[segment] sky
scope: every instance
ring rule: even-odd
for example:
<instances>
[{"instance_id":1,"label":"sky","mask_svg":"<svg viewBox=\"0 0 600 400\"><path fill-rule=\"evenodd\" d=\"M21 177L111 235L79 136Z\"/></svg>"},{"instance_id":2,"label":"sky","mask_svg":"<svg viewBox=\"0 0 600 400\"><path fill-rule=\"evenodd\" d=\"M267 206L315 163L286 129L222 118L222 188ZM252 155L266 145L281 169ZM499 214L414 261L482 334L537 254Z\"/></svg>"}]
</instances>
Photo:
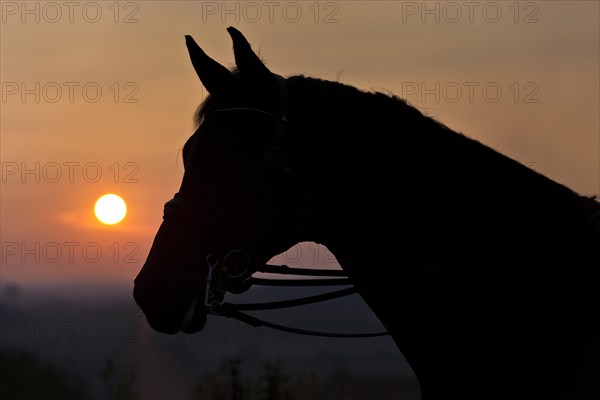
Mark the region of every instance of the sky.
<instances>
[{"instance_id":1,"label":"sky","mask_svg":"<svg viewBox=\"0 0 600 400\"><path fill-rule=\"evenodd\" d=\"M213 2L209 1L31 2L2 1L0 35L0 154L2 170L0 200L1 282L21 285L103 283L130 285L145 259L162 217L162 205L177 191L183 174L180 150L193 131L193 113L206 94L189 61L183 35L190 34L209 55L226 66L233 67L233 54L226 28L233 25L243 33L271 70L285 76L303 74L346 83L363 89L393 93L453 129L482 142L584 195L600 194L600 3L595 1L471 2L353 1L335 2ZM127 201L128 213L123 222L110 226L99 223L92 212L96 199L104 193L117 193ZM336 264L327 250L306 242L280 257L289 263Z\"/></svg>"}]
</instances>

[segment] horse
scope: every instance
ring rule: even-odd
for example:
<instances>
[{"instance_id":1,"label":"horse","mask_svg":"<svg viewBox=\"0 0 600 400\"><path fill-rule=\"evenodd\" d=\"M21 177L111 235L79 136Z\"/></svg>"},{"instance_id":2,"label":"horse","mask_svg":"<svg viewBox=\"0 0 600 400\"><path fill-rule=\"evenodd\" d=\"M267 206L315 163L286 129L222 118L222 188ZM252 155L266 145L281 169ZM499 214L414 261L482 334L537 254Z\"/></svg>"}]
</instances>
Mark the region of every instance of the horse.
<instances>
[{"instance_id":1,"label":"horse","mask_svg":"<svg viewBox=\"0 0 600 400\"><path fill-rule=\"evenodd\" d=\"M184 171L179 191L165 206L164 217L143 266L134 282L133 295L152 329L167 334L199 332L227 292L237 293L250 289L252 272L299 242L316 242L330 250L354 287L387 330L419 380L422 399L544 399L565 400L600 399L600 228L600 205L594 196L583 195L428 116L397 96L303 75L283 77L270 71L239 30L229 27L236 67L229 69L209 57L188 34L185 38L192 66L209 94L195 112L196 129L182 148Z\"/></svg>"}]
</instances>

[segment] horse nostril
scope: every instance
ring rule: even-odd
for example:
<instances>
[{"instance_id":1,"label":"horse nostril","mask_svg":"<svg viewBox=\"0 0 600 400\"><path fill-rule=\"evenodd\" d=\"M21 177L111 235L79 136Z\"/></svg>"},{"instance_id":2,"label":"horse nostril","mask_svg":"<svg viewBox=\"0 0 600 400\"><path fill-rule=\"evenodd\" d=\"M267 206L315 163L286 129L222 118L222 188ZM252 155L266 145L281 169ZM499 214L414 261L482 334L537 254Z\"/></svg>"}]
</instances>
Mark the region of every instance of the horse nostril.
<instances>
[{"instance_id":1,"label":"horse nostril","mask_svg":"<svg viewBox=\"0 0 600 400\"><path fill-rule=\"evenodd\" d=\"M160 286L157 282L153 281L147 281L143 282L136 280L133 291L133 295L134 299L139 306L145 311L149 308L156 308L156 306L162 303L159 297L160 290Z\"/></svg>"}]
</instances>

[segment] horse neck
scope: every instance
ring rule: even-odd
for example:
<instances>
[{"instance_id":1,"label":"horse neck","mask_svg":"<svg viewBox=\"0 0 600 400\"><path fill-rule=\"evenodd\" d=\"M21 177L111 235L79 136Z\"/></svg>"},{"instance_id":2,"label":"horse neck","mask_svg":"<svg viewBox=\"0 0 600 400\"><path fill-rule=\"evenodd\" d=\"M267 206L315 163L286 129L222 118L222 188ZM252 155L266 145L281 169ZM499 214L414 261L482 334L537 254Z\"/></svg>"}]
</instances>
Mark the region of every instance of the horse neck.
<instances>
[{"instance_id":1,"label":"horse neck","mask_svg":"<svg viewBox=\"0 0 600 400\"><path fill-rule=\"evenodd\" d=\"M313 214L297 221L307 235L305 239L320 242L329 248L353 281L361 296L387 329L417 376L423 388L423 398L491 398L484 388L479 394L478 377L502 377L520 364L518 360L482 363L479 354L502 355L504 343L521 343L513 336L507 342L503 334L520 335L526 324L516 323L518 327L512 330L498 330L493 318L484 318L487 314L505 316L505 294L512 286L511 275L533 277L524 283L531 286L541 277L547 277L550 264L572 266L573 258L556 258L557 252L571 252L586 230L582 215L592 207L591 201L481 144L448 129L400 102L386 101L381 97L354 96L351 90L336 93L330 84L320 92L315 81L305 85L300 81L290 83L290 156L295 167L304 209ZM556 343L545 333L541 347L545 350ZM545 369L538 373L538 383L548 379ZM596 232L589 242L598 248L599 236ZM597 261L598 250L586 251ZM508 393L517 393L509 378L509 388ZM541 397L552 398L549 388ZM555 360L549 359L541 363L551 366ZM507 347L512 357L520 354ZM528 263L533 257L537 257L537 263ZM494 397L498 385L493 385Z\"/></svg>"},{"instance_id":2,"label":"horse neck","mask_svg":"<svg viewBox=\"0 0 600 400\"><path fill-rule=\"evenodd\" d=\"M497 152L442 125L401 101L382 94L367 94L350 87L303 78L290 79L290 121L294 163L298 164L304 180L301 185L308 190L315 218L306 220L318 233L316 240L338 249L338 253L349 252L355 259L360 250L372 256L375 248L398 248L424 256L466 260L472 258L523 256L526 251L537 252L570 235L571 231L565 230L575 217L574 205L582 198L576 193ZM503 249L497 248L498 243L503 243ZM431 253L432 246L438 250Z\"/></svg>"}]
</instances>

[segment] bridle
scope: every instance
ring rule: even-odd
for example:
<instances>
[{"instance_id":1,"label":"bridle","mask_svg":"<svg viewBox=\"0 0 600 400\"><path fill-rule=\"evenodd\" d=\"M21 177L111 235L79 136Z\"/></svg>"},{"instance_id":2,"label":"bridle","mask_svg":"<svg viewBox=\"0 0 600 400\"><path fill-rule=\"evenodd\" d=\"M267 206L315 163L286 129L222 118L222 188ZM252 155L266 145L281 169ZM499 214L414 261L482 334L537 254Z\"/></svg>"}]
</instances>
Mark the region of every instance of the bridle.
<instances>
[{"instance_id":1,"label":"bridle","mask_svg":"<svg viewBox=\"0 0 600 400\"><path fill-rule=\"evenodd\" d=\"M275 265L269 264L249 267L249 258L245 264L246 268L239 271L228 271L225 259L231 256L248 257L238 249L226 254L221 260L212 253L208 255L205 261L208 266L204 299L195 299L185 318L184 324L192 318L198 300L204 301L202 305L210 314L235 319L255 327L265 326L270 328L292 333L315 336L346 338L362 338L389 335L389 332L355 333L344 333L313 331L276 324L254 317L242 311L270 310L305 305L333 299L357 293L356 288L352 287L316 295L273 302L239 304L222 301L226 292L242 293L253 285L274 286L324 286L353 285L345 272L341 270L294 268L283 265ZM288 175L291 170L285 159L283 148L287 122L288 97L286 80L278 75L274 75L279 89L279 112L275 114L256 108L243 107L214 109L209 114L242 111L258 113L271 117L277 122L277 126L272 146L265 154L265 160L257 175L264 173L273 161L276 155L280 157L283 176ZM216 231L223 232L222 227L205 211L180 196L176 196L165 204L164 214L183 213L212 226ZM287 275L319 277L329 277L325 279L269 279L252 277L253 272L273 273Z\"/></svg>"}]
</instances>

